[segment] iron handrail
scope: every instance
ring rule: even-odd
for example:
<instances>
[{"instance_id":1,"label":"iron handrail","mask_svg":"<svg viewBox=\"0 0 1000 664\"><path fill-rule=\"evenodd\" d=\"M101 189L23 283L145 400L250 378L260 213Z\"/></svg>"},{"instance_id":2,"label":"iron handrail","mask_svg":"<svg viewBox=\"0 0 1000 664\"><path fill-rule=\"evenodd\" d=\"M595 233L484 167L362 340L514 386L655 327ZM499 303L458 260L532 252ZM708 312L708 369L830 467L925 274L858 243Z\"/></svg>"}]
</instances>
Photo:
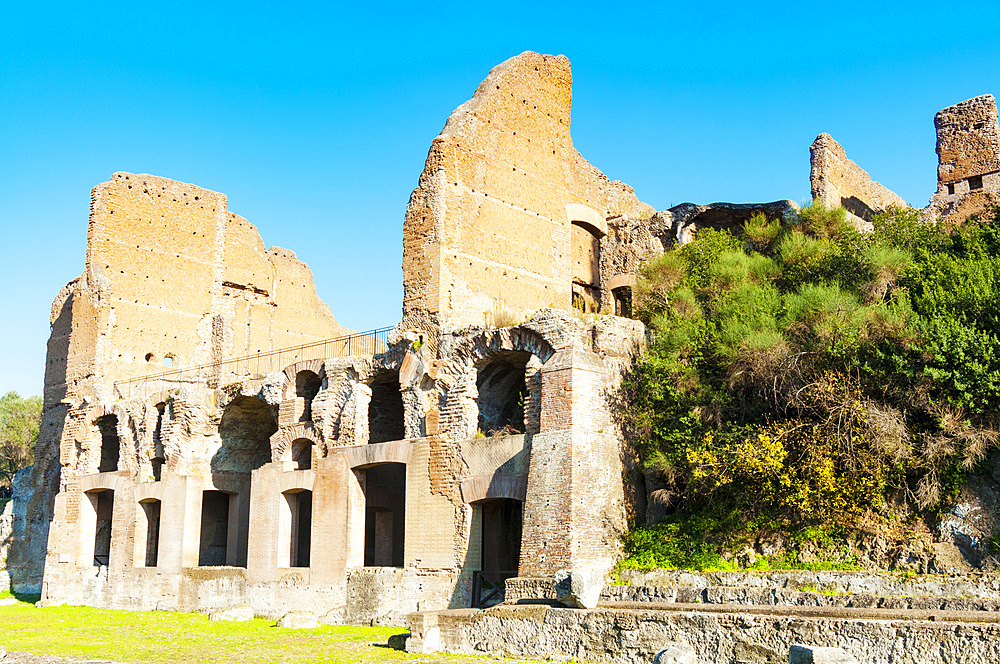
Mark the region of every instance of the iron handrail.
<instances>
[{"instance_id":1,"label":"iron handrail","mask_svg":"<svg viewBox=\"0 0 1000 664\"><path fill-rule=\"evenodd\" d=\"M323 340L224 360L116 381L114 386L120 398L131 398L135 391L151 383L185 383L206 381L212 383L221 384L224 374L259 376L284 369L288 365L307 359L323 359L329 357L346 357L354 355L377 355L388 351L388 337L393 327L384 327ZM322 349L321 353L308 352L315 349Z\"/></svg>"}]
</instances>

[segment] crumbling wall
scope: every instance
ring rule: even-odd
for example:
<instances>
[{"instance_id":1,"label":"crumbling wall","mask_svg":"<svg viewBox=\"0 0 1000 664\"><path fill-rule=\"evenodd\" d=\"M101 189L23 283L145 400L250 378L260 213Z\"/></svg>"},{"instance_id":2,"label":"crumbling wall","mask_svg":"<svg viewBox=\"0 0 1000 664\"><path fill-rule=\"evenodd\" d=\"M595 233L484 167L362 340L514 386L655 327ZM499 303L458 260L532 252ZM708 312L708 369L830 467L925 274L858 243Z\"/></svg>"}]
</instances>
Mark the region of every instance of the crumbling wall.
<instances>
[{"instance_id":1,"label":"crumbling wall","mask_svg":"<svg viewBox=\"0 0 1000 664\"><path fill-rule=\"evenodd\" d=\"M454 111L440 135L433 140L419 184L411 195L404 224L404 316L450 322L458 326L491 323L490 317L521 317L546 305L568 310L572 305L572 222L580 222L599 235L606 232L605 218L622 212L648 216L653 210L637 200L630 186L611 181L579 155L570 138L571 74L567 58L526 52L495 67L470 100Z\"/></svg>"},{"instance_id":2,"label":"crumbling wall","mask_svg":"<svg viewBox=\"0 0 1000 664\"><path fill-rule=\"evenodd\" d=\"M993 95L982 95L943 109L936 114L934 122L937 133L938 175L938 190L932 198L930 208L946 218L963 219L981 213L999 201L1000 187L1000 129L996 103Z\"/></svg>"},{"instance_id":3,"label":"crumbling wall","mask_svg":"<svg viewBox=\"0 0 1000 664\"><path fill-rule=\"evenodd\" d=\"M810 178L812 198L821 202L827 207L845 207L854 218L855 223L860 227L869 227L872 216L891 207L907 208L907 204L901 197L872 179L868 173L847 157L844 148L828 134L822 133L815 140L810 148L811 160L811 171Z\"/></svg>"},{"instance_id":4,"label":"crumbling wall","mask_svg":"<svg viewBox=\"0 0 1000 664\"><path fill-rule=\"evenodd\" d=\"M33 559L28 590L38 591L50 518L75 520L80 488L71 479L76 474L93 472L85 461L95 444L94 418L120 397L113 384L117 381L348 334L316 294L309 269L289 251L275 247L266 250L254 226L228 211L225 195L165 178L119 172L93 189L85 272L62 289L52 306L41 432L37 446L33 482L37 488L29 508L27 537L12 557ZM138 437L149 403L130 414L123 405L118 422L123 444L120 471L149 473L151 447ZM62 491L62 503L55 498Z\"/></svg>"}]
</instances>

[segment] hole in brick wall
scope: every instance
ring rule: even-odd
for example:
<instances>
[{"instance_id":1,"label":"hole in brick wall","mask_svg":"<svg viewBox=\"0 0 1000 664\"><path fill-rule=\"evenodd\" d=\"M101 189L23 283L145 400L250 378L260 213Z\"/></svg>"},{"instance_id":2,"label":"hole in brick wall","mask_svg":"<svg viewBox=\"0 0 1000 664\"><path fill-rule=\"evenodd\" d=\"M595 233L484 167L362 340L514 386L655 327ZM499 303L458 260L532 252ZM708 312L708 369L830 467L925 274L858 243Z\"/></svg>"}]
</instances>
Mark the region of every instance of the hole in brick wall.
<instances>
[{"instance_id":1,"label":"hole in brick wall","mask_svg":"<svg viewBox=\"0 0 1000 664\"><path fill-rule=\"evenodd\" d=\"M219 428L219 432L223 445L212 461L213 469L242 473L249 473L269 462L271 457L270 444L270 437L278 428L270 406L259 398L242 396L236 399L226 406Z\"/></svg>"},{"instance_id":2,"label":"hole in brick wall","mask_svg":"<svg viewBox=\"0 0 1000 664\"><path fill-rule=\"evenodd\" d=\"M525 368L530 354L524 351L506 351L492 357L478 368L476 385L478 390L477 405L479 410L478 421L479 432L489 435L511 433L519 433L524 431L524 405L527 394L525 379Z\"/></svg>"},{"instance_id":3,"label":"hole in brick wall","mask_svg":"<svg viewBox=\"0 0 1000 664\"><path fill-rule=\"evenodd\" d=\"M112 525L114 506L114 490L100 490L86 493L95 516L95 527L93 557L93 566L105 566L109 564L112 539Z\"/></svg>"},{"instance_id":4,"label":"hole in brick wall","mask_svg":"<svg viewBox=\"0 0 1000 664\"><path fill-rule=\"evenodd\" d=\"M405 438L404 415L404 406L397 372L385 372L376 377L371 385L372 395L368 410L369 430L369 443L377 443L398 440Z\"/></svg>"},{"instance_id":5,"label":"hole in brick wall","mask_svg":"<svg viewBox=\"0 0 1000 664\"><path fill-rule=\"evenodd\" d=\"M970 191L974 190L983 189L983 175L976 175L978 176L973 176L968 179Z\"/></svg>"},{"instance_id":6,"label":"hole in brick wall","mask_svg":"<svg viewBox=\"0 0 1000 664\"><path fill-rule=\"evenodd\" d=\"M233 500L233 494L215 490L203 491L201 519L201 528L199 540L199 566L226 566L229 555L230 531L230 504Z\"/></svg>"},{"instance_id":7,"label":"hole in brick wall","mask_svg":"<svg viewBox=\"0 0 1000 664\"><path fill-rule=\"evenodd\" d=\"M308 370L304 370L296 373L296 396L304 399L304 406L303 413L300 418L300 421L312 421L312 401L318 393L322 385L322 381L316 373Z\"/></svg>"},{"instance_id":8,"label":"hole in brick wall","mask_svg":"<svg viewBox=\"0 0 1000 664\"><path fill-rule=\"evenodd\" d=\"M513 499L501 498L486 500L476 504L481 505L482 515L482 571L515 573L518 568L522 529L522 503Z\"/></svg>"},{"instance_id":9,"label":"hole in brick wall","mask_svg":"<svg viewBox=\"0 0 1000 664\"><path fill-rule=\"evenodd\" d=\"M163 365L168 368L172 367L174 362L174 358L172 355L168 355L163 358Z\"/></svg>"},{"instance_id":10,"label":"hole in brick wall","mask_svg":"<svg viewBox=\"0 0 1000 664\"><path fill-rule=\"evenodd\" d=\"M304 438L293 441L291 448L291 454L295 469L300 470L311 469L314 445L313 441Z\"/></svg>"},{"instance_id":11,"label":"hole in brick wall","mask_svg":"<svg viewBox=\"0 0 1000 664\"><path fill-rule=\"evenodd\" d=\"M161 507L161 501L153 499L142 501L140 504L145 522L145 546L144 565L147 567L156 567L158 563L158 549L159 531Z\"/></svg>"},{"instance_id":12,"label":"hole in brick wall","mask_svg":"<svg viewBox=\"0 0 1000 664\"><path fill-rule=\"evenodd\" d=\"M219 432L223 444L212 460L212 472L229 472L244 480L249 489L240 495L242 500L251 501L254 489L250 483L250 473L271 461L270 437L278 428L271 407L259 398L242 396L236 399L225 408L219 428ZM249 510L245 509L231 509L228 518L229 537L227 547L228 564L245 567L247 558L247 547L249 528ZM229 502L234 506L239 503L234 494L230 494Z\"/></svg>"},{"instance_id":13,"label":"hole in brick wall","mask_svg":"<svg viewBox=\"0 0 1000 664\"><path fill-rule=\"evenodd\" d=\"M573 306L584 312L597 312L600 308L600 231L589 224L579 221L572 221L572 280Z\"/></svg>"},{"instance_id":14,"label":"hole in brick wall","mask_svg":"<svg viewBox=\"0 0 1000 664\"><path fill-rule=\"evenodd\" d=\"M281 517L287 521L282 530L287 533L288 541L288 567L309 567L311 550L311 528L312 492L307 490L283 492L285 513Z\"/></svg>"},{"instance_id":15,"label":"hole in brick wall","mask_svg":"<svg viewBox=\"0 0 1000 664\"><path fill-rule=\"evenodd\" d=\"M120 451L120 438L117 431L118 417L114 414L102 416L96 420L101 436L100 460L98 472L113 472L118 470Z\"/></svg>"},{"instance_id":16,"label":"hole in brick wall","mask_svg":"<svg viewBox=\"0 0 1000 664\"><path fill-rule=\"evenodd\" d=\"M166 405L165 403L160 403L155 406L157 411L157 418L153 436L154 455L151 460L152 470L154 481L160 481L162 476L162 468L165 462L164 448L162 443L163 423Z\"/></svg>"},{"instance_id":17,"label":"hole in brick wall","mask_svg":"<svg viewBox=\"0 0 1000 664\"><path fill-rule=\"evenodd\" d=\"M948 195L954 195L955 193L955 185L954 183L950 183L946 185Z\"/></svg>"},{"instance_id":18,"label":"hole in brick wall","mask_svg":"<svg viewBox=\"0 0 1000 664\"><path fill-rule=\"evenodd\" d=\"M615 305L615 315L625 317L632 317L632 289L629 285L612 289L612 293Z\"/></svg>"},{"instance_id":19,"label":"hole in brick wall","mask_svg":"<svg viewBox=\"0 0 1000 664\"><path fill-rule=\"evenodd\" d=\"M364 565L402 567L404 554L405 498L405 464L395 463L388 463L372 466L360 471L365 499L365 532Z\"/></svg>"}]
</instances>

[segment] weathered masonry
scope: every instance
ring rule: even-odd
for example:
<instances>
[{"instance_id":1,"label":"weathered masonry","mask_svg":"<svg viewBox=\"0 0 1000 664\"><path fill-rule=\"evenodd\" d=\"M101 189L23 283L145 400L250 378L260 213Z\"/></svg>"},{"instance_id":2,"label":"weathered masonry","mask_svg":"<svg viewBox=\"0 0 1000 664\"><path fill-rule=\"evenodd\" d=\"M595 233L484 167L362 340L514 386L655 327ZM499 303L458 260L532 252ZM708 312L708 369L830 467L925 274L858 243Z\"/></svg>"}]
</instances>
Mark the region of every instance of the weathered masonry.
<instances>
[{"instance_id":1,"label":"weathered masonry","mask_svg":"<svg viewBox=\"0 0 1000 664\"><path fill-rule=\"evenodd\" d=\"M961 220L981 213L1000 202L1000 128L996 103L993 95L982 95L941 110L935 116L934 123L937 134L938 174L938 187L924 211L930 219ZM903 199L879 183L871 180L869 174L847 157L844 148L828 134L820 134L811 147L811 175L812 197L829 206L844 206L861 228L869 227L872 216L891 207L903 208L908 207Z\"/></svg>"},{"instance_id":2,"label":"weathered masonry","mask_svg":"<svg viewBox=\"0 0 1000 664\"><path fill-rule=\"evenodd\" d=\"M611 568L626 516L621 437L609 400L620 376L644 341L643 325L626 317L580 317L572 309L628 311L630 281L617 273L636 268L637 255L662 251L663 242L646 228L639 244L624 242L617 230L637 222L606 220L626 208L651 215L624 184L610 182L576 153L569 138L570 71L564 58L526 54L499 66L433 143L425 172L407 213L404 262L406 320L393 329L361 334L342 329L315 293L309 271L290 251L264 247L252 225L228 211L222 194L152 176L118 173L94 190L85 274L67 286L54 303L47 373L44 435L39 447L35 509L46 516L28 528L34 550L48 549L36 573L45 600L134 608L217 609L245 603L267 616L298 608L318 611L330 622L401 622L409 611L496 603L508 577L550 575L563 568Z\"/></svg>"},{"instance_id":3,"label":"weathered masonry","mask_svg":"<svg viewBox=\"0 0 1000 664\"><path fill-rule=\"evenodd\" d=\"M15 587L42 593L44 603L69 602L116 608L210 610L245 605L268 617L307 608L328 622L402 623L408 613L496 605L509 589L544 588L562 569L604 573L614 565L627 519L645 516L645 490L628 485L630 451L620 423L619 383L645 340L645 327L631 318L632 288L642 263L707 228L734 228L756 213L790 219L796 203L681 205L657 213L623 183L609 180L574 149L570 134L571 74L567 58L525 53L496 67L433 141L404 220L402 322L367 334L344 329L316 294L310 270L289 250L265 246L251 223L228 211L225 195L155 176L118 173L94 189L84 274L66 285L53 302L45 382L45 405L29 504L17 508L18 537L7 562ZM931 208L951 215L984 204L997 189L997 118L993 97L979 97L939 113L940 188ZM903 200L874 181L826 134L812 145L812 194L828 204L846 205L861 223Z\"/></svg>"}]
</instances>

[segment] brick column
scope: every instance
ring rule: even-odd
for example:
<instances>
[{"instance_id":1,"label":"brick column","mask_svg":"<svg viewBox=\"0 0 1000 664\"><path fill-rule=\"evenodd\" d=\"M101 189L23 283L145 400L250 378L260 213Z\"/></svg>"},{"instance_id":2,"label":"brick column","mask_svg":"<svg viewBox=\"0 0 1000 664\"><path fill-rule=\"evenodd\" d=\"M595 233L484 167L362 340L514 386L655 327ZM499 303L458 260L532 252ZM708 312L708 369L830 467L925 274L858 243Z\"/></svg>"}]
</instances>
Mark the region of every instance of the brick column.
<instances>
[{"instance_id":1,"label":"brick column","mask_svg":"<svg viewBox=\"0 0 1000 664\"><path fill-rule=\"evenodd\" d=\"M579 348L567 348L556 353L542 368L541 432L532 437L519 572L519 576L550 576L560 569L589 567L608 569L614 564L621 528L624 523L624 499L620 445L610 426L606 399L607 369L598 355Z\"/></svg>"}]
</instances>

